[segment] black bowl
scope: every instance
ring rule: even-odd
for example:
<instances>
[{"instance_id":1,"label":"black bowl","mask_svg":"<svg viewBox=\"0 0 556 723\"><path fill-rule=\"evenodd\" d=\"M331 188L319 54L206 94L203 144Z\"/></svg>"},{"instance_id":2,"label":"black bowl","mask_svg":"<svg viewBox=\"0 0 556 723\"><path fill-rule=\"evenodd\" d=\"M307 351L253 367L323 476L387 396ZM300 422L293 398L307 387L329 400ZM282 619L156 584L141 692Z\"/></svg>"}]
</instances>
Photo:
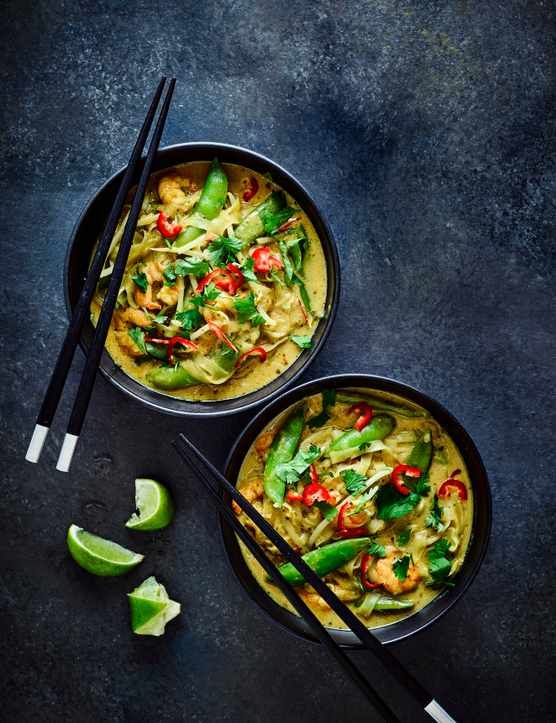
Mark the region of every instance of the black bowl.
<instances>
[{"instance_id":1,"label":"black bowl","mask_svg":"<svg viewBox=\"0 0 556 723\"><path fill-rule=\"evenodd\" d=\"M477 573L486 552L491 529L491 497L487 475L478 451L470 437L458 421L440 404L419 390L394 380L378 376L358 374L345 374L327 377L308 382L286 392L259 412L242 433L232 448L225 465L225 475L232 482L236 482L242 462L253 441L265 426L283 411L300 400L325 388L344 389L367 389L393 393L417 403L430 412L432 416L450 435L462 454L473 486L474 500L473 528L466 557L456 579L454 587L444 590L429 604L408 618L372 630L382 643L396 642L426 628L450 609L466 590ZM314 637L304 620L281 607L266 594L253 577L243 558L236 536L221 518L221 529L225 548L232 567L245 590L273 620L302 637L314 641ZM351 631L330 628L330 633L339 644L348 647L361 647L358 639Z\"/></svg>"},{"instance_id":2,"label":"black bowl","mask_svg":"<svg viewBox=\"0 0 556 723\"><path fill-rule=\"evenodd\" d=\"M250 150L225 144L197 142L171 146L161 149L157 154L153 172L191 161L209 161L216 157L222 162L240 165L263 174L270 173L273 180L292 196L310 218L320 239L326 259L328 286L323 318L319 321L313 337L313 347L302 352L292 365L274 380L260 389L237 398L222 401L192 402L171 397L141 385L116 366L107 352L103 353L100 368L103 374L117 387L133 398L160 411L179 416L221 416L249 409L273 397L301 374L314 359L323 346L335 316L339 294L340 281L338 253L330 228L308 191L289 173L271 160ZM100 188L83 211L73 231L65 261L65 295L68 315L75 307L89 264L93 247L101 232L125 169L121 169ZM84 329L80 345L86 350L92 341L93 327L89 322Z\"/></svg>"}]
</instances>

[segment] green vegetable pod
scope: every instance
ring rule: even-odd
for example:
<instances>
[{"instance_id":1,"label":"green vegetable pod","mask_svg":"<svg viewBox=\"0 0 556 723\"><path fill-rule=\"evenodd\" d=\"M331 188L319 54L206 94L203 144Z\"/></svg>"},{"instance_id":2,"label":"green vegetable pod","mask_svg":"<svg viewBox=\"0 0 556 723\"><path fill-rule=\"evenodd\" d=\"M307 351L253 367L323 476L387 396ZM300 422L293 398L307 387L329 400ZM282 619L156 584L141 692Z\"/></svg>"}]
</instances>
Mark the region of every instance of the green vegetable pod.
<instances>
[{"instance_id":1,"label":"green vegetable pod","mask_svg":"<svg viewBox=\"0 0 556 723\"><path fill-rule=\"evenodd\" d=\"M200 383L202 381L194 376L189 369L184 366L179 365L174 367L160 367L152 371L147 374L147 381L155 387L168 391L184 388Z\"/></svg>"},{"instance_id":2,"label":"green vegetable pod","mask_svg":"<svg viewBox=\"0 0 556 723\"><path fill-rule=\"evenodd\" d=\"M426 431L423 436L414 446L409 456L406 461L407 465L418 467L423 473L427 472L431 464L433 451L433 445L430 431Z\"/></svg>"},{"instance_id":3,"label":"green vegetable pod","mask_svg":"<svg viewBox=\"0 0 556 723\"><path fill-rule=\"evenodd\" d=\"M205 232L204 230L192 226L188 226L187 228L178 235L173 245L175 247L179 247L184 246L194 240Z\"/></svg>"},{"instance_id":4,"label":"green vegetable pod","mask_svg":"<svg viewBox=\"0 0 556 723\"><path fill-rule=\"evenodd\" d=\"M189 359L182 361L179 365L172 367L160 367L147 373L147 381L157 388L169 391L188 387L199 383L214 384L220 384L229 379L235 368L237 353L223 345L211 358L198 360Z\"/></svg>"},{"instance_id":5,"label":"green vegetable pod","mask_svg":"<svg viewBox=\"0 0 556 723\"><path fill-rule=\"evenodd\" d=\"M303 411L298 411L290 416L273 441L266 461L263 478L264 493L275 505L282 506L284 499L286 484L276 473L279 465L289 462L294 456L300 441L304 423Z\"/></svg>"},{"instance_id":6,"label":"green vegetable pod","mask_svg":"<svg viewBox=\"0 0 556 723\"><path fill-rule=\"evenodd\" d=\"M239 224L235 230L235 236L246 243L250 243L265 233L264 221L263 221L265 214L273 214L283 209L286 205L286 200L283 192L273 192L260 204Z\"/></svg>"},{"instance_id":7,"label":"green vegetable pod","mask_svg":"<svg viewBox=\"0 0 556 723\"><path fill-rule=\"evenodd\" d=\"M431 416L426 410L416 409L388 402L378 397L366 394L347 394L340 391L337 396L339 402L354 404L364 402L368 404L376 410L394 413L407 418L418 418Z\"/></svg>"},{"instance_id":8,"label":"green vegetable pod","mask_svg":"<svg viewBox=\"0 0 556 723\"><path fill-rule=\"evenodd\" d=\"M161 360L166 360L167 356L167 350L165 346L158 344L154 344L150 342L146 342L145 346L147 354L152 357Z\"/></svg>"},{"instance_id":9,"label":"green vegetable pod","mask_svg":"<svg viewBox=\"0 0 556 723\"><path fill-rule=\"evenodd\" d=\"M336 541L311 551L301 557L320 578L347 563L363 550L368 548L371 541L369 537L363 537ZM278 568L285 580L294 585L304 584L305 580L293 564L288 562Z\"/></svg>"},{"instance_id":10,"label":"green vegetable pod","mask_svg":"<svg viewBox=\"0 0 556 723\"><path fill-rule=\"evenodd\" d=\"M201 195L197 203L196 210L204 217L210 220L214 219L218 215L222 209L226 200L228 188L228 179L218 160L214 158L205 181Z\"/></svg>"},{"instance_id":11,"label":"green vegetable pod","mask_svg":"<svg viewBox=\"0 0 556 723\"><path fill-rule=\"evenodd\" d=\"M345 432L336 439L328 448L325 453L334 463L357 456L363 453L365 446L370 444L374 441L382 440L393 431L395 424L394 418L385 414L379 414L374 416L371 422L362 430L351 429Z\"/></svg>"},{"instance_id":12,"label":"green vegetable pod","mask_svg":"<svg viewBox=\"0 0 556 723\"><path fill-rule=\"evenodd\" d=\"M409 609L414 606L414 602L410 600L404 600L386 596L380 596L374 607L374 611L390 612L394 612Z\"/></svg>"}]
</instances>

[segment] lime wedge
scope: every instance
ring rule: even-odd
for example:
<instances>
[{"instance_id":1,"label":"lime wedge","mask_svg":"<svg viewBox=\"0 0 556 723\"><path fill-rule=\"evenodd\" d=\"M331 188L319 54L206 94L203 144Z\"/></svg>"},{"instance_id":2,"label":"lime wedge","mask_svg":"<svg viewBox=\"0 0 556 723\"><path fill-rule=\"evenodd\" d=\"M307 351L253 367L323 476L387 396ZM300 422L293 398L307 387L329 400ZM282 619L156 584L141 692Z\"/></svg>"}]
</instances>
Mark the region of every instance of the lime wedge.
<instances>
[{"instance_id":1,"label":"lime wedge","mask_svg":"<svg viewBox=\"0 0 556 723\"><path fill-rule=\"evenodd\" d=\"M146 635L161 636L165 631L165 625L179 614L181 610L180 604L169 599L166 589L162 584L158 583L155 577L151 576L144 581L141 585L128 594L131 613L131 624L133 632L140 635Z\"/></svg>"},{"instance_id":2,"label":"lime wedge","mask_svg":"<svg viewBox=\"0 0 556 723\"><path fill-rule=\"evenodd\" d=\"M159 530L165 527L172 521L174 514L174 504L166 487L153 479L137 478L135 482L135 503L139 514L133 513L126 523L126 527L136 530L149 531Z\"/></svg>"},{"instance_id":3,"label":"lime wedge","mask_svg":"<svg viewBox=\"0 0 556 723\"><path fill-rule=\"evenodd\" d=\"M144 559L143 555L131 551L113 542L90 533L75 525L71 525L67 534L67 543L69 551L76 563L89 572L99 576L116 576L124 574L135 567Z\"/></svg>"}]
</instances>

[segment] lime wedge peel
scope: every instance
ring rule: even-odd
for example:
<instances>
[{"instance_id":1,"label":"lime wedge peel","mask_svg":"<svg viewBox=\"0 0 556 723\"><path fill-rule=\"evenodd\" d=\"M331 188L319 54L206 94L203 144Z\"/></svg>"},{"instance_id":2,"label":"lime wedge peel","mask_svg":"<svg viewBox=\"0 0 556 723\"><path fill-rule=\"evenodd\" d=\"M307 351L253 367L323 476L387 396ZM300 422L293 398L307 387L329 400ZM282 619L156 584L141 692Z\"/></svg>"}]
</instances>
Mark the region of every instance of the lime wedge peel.
<instances>
[{"instance_id":1,"label":"lime wedge peel","mask_svg":"<svg viewBox=\"0 0 556 723\"><path fill-rule=\"evenodd\" d=\"M131 614L131 624L133 632L139 635L161 636L165 631L166 624L180 613L181 609L180 604L170 599L164 586L157 581L155 577L151 576L144 581L141 585L128 594Z\"/></svg>"},{"instance_id":2,"label":"lime wedge peel","mask_svg":"<svg viewBox=\"0 0 556 723\"><path fill-rule=\"evenodd\" d=\"M92 574L99 576L116 576L124 574L134 568L143 560L144 556L129 550L116 543L97 536L84 530L84 529L72 524L68 530L67 537L67 543L70 554L78 565Z\"/></svg>"},{"instance_id":3,"label":"lime wedge peel","mask_svg":"<svg viewBox=\"0 0 556 723\"><path fill-rule=\"evenodd\" d=\"M126 527L134 530L147 531L153 531L161 529L169 525L174 515L174 504L167 488L155 480L144 478L137 478L135 482L135 504L139 514L133 513L126 523Z\"/></svg>"}]
</instances>

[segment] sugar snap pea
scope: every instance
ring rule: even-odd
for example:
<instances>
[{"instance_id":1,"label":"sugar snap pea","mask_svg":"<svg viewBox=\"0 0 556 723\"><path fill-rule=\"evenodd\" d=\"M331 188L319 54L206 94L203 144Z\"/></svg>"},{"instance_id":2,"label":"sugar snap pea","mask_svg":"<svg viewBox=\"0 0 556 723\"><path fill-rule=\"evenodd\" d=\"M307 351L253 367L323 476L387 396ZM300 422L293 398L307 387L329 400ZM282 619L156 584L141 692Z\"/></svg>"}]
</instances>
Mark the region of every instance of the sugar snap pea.
<instances>
[{"instance_id":1,"label":"sugar snap pea","mask_svg":"<svg viewBox=\"0 0 556 723\"><path fill-rule=\"evenodd\" d=\"M235 236L246 243L250 243L265 233L264 218L266 214L274 214L283 209L286 205L286 200L283 192L273 192L246 217L235 229Z\"/></svg>"},{"instance_id":2,"label":"sugar snap pea","mask_svg":"<svg viewBox=\"0 0 556 723\"><path fill-rule=\"evenodd\" d=\"M423 473L427 472L431 464L433 449L431 435L430 431L426 431L420 440L415 444L406 461L407 465L418 467Z\"/></svg>"},{"instance_id":3,"label":"sugar snap pea","mask_svg":"<svg viewBox=\"0 0 556 723\"><path fill-rule=\"evenodd\" d=\"M200 198L196 205L194 210L207 219L212 220L219 214L223 207L226 199L228 187L228 179L218 160L214 159L211 165L204 184ZM190 226L178 235L174 244L177 247L183 246L192 241L206 231L202 229Z\"/></svg>"},{"instance_id":4,"label":"sugar snap pea","mask_svg":"<svg viewBox=\"0 0 556 723\"><path fill-rule=\"evenodd\" d=\"M187 387L202 382L193 375L190 370L183 366L179 365L172 367L159 367L151 371L147 375L147 381L157 387L164 390L174 390Z\"/></svg>"},{"instance_id":5,"label":"sugar snap pea","mask_svg":"<svg viewBox=\"0 0 556 723\"><path fill-rule=\"evenodd\" d=\"M305 553L302 558L321 578L350 561L360 552L368 547L370 543L370 537L361 537L336 541ZM285 563L278 568L283 577L292 584L296 585L305 583L304 578L292 563Z\"/></svg>"},{"instance_id":6,"label":"sugar snap pea","mask_svg":"<svg viewBox=\"0 0 556 723\"><path fill-rule=\"evenodd\" d=\"M364 450L364 446L376 440L384 439L387 435L391 433L395 426L395 421L391 416L384 414L376 414L370 423L360 431L353 428L345 432L332 442L325 453L328 457L331 452L338 452L350 450Z\"/></svg>"},{"instance_id":7,"label":"sugar snap pea","mask_svg":"<svg viewBox=\"0 0 556 723\"><path fill-rule=\"evenodd\" d=\"M263 479L264 492L273 503L281 506L284 499L286 483L276 475L276 470L279 464L290 462L298 448L304 424L303 411L296 411L289 418L273 440L265 465Z\"/></svg>"},{"instance_id":8,"label":"sugar snap pea","mask_svg":"<svg viewBox=\"0 0 556 723\"><path fill-rule=\"evenodd\" d=\"M396 611L408 609L414 606L414 602L410 600L402 600L387 596L381 596L377 601L374 607L374 611Z\"/></svg>"}]
</instances>

